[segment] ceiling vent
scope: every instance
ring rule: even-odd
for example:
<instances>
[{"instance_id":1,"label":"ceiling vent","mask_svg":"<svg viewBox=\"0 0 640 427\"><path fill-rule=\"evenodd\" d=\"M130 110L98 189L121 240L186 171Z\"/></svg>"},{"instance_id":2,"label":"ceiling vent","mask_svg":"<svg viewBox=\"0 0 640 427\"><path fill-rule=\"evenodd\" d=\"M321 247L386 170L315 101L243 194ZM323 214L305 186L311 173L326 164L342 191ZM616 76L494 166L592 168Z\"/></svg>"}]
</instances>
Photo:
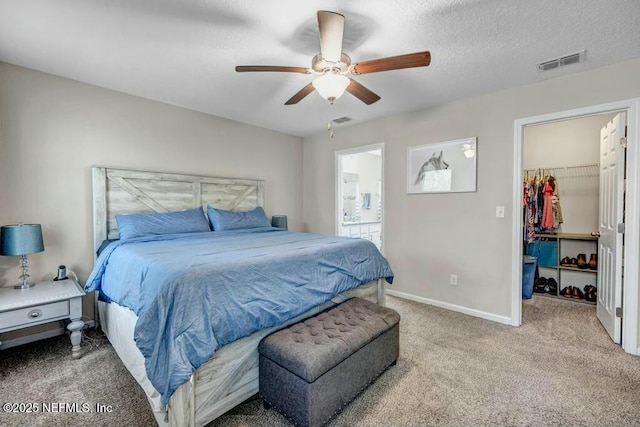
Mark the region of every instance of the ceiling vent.
<instances>
[{"instance_id":1,"label":"ceiling vent","mask_svg":"<svg viewBox=\"0 0 640 427\"><path fill-rule=\"evenodd\" d=\"M562 66L578 63L584 61L585 54L585 50L542 62L537 64L538 71L545 71L558 68Z\"/></svg>"},{"instance_id":2,"label":"ceiling vent","mask_svg":"<svg viewBox=\"0 0 640 427\"><path fill-rule=\"evenodd\" d=\"M338 118L332 120L332 122L337 123L335 124L340 124L354 120L352 118L345 116L342 117Z\"/></svg>"}]
</instances>

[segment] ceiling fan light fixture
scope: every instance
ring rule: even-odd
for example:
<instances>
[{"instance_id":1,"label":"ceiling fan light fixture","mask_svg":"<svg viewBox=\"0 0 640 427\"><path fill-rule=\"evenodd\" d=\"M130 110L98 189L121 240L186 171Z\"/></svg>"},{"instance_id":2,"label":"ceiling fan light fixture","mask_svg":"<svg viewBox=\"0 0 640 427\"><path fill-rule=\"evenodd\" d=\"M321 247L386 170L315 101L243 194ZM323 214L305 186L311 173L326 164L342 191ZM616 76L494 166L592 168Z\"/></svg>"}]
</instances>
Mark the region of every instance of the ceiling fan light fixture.
<instances>
[{"instance_id":1,"label":"ceiling fan light fixture","mask_svg":"<svg viewBox=\"0 0 640 427\"><path fill-rule=\"evenodd\" d=\"M317 92L324 98L328 100L332 104L337 99L341 97L350 83L350 79L343 75L332 73L326 73L314 79L312 83Z\"/></svg>"},{"instance_id":2,"label":"ceiling fan light fixture","mask_svg":"<svg viewBox=\"0 0 640 427\"><path fill-rule=\"evenodd\" d=\"M418 52L390 57L379 58L353 64L349 55L342 51L344 39L344 15L335 12L319 10L317 13L320 42L320 52L312 58L311 68L291 66L278 66L258 65L236 66L236 72L279 72L309 74L317 76L313 81L307 84L286 101L284 105L295 105L315 90L332 104L347 91L366 105L370 105L380 100L380 96L371 91L356 80L345 76L350 75L357 75L428 66L431 61L431 55L429 51Z\"/></svg>"}]
</instances>

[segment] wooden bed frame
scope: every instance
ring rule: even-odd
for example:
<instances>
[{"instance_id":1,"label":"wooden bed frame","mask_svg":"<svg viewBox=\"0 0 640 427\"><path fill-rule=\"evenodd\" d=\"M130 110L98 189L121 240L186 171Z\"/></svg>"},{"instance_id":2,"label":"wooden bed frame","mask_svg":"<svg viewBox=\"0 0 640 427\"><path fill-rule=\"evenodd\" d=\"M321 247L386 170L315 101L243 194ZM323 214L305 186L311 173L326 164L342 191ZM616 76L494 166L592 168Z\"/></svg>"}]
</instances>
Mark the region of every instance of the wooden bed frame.
<instances>
[{"instance_id":1,"label":"wooden bed frame","mask_svg":"<svg viewBox=\"0 0 640 427\"><path fill-rule=\"evenodd\" d=\"M98 249L104 240L118 238L118 232L115 214L165 212L210 205L216 208L238 211L250 210L264 204L264 181L252 179L236 179L167 173L150 172L100 167L93 167L94 250ZM336 296L330 301L276 327L261 330L249 336L229 344L216 351L213 357L194 372L189 381L178 388L171 397L168 406L168 422L171 427L193 427L205 425L257 393L258 389L258 344L263 337L274 331L303 319L352 297L361 297L384 305L384 291L383 278Z\"/></svg>"}]
</instances>

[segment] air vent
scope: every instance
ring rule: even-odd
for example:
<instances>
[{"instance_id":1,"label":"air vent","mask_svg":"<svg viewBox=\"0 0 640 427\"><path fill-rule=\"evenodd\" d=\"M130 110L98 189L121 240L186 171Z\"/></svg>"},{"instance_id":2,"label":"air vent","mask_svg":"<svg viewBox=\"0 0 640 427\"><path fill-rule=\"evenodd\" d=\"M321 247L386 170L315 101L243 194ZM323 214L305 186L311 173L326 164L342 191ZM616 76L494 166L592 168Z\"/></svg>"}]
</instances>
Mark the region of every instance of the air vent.
<instances>
[{"instance_id":1,"label":"air vent","mask_svg":"<svg viewBox=\"0 0 640 427\"><path fill-rule=\"evenodd\" d=\"M585 55L585 50L570 54L560 57L545 61L537 64L538 71L545 71L576 63L583 62Z\"/></svg>"},{"instance_id":2,"label":"air vent","mask_svg":"<svg viewBox=\"0 0 640 427\"><path fill-rule=\"evenodd\" d=\"M345 116L338 118L332 120L333 123L339 124L351 121L353 120L352 118Z\"/></svg>"},{"instance_id":3,"label":"air vent","mask_svg":"<svg viewBox=\"0 0 640 427\"><path fill-rule=\"evenodd\" d=\"M557 68L560 66L559 61L556 59L548 61L546 61L538 64L538 69L541 71L545 71Z\"/></svg>"},{"instance_id":4,"label":"air vent","mask_svg":"<svg viewBox=\"0 0 640 427\"><path fill-rule=\"evenodd\" d=\"M580 62L581 58L581 54L580 53L576 53L576 54L566 56L561 58L560 61L561 65L568 65Z\"/></svg>"}]
</instances>

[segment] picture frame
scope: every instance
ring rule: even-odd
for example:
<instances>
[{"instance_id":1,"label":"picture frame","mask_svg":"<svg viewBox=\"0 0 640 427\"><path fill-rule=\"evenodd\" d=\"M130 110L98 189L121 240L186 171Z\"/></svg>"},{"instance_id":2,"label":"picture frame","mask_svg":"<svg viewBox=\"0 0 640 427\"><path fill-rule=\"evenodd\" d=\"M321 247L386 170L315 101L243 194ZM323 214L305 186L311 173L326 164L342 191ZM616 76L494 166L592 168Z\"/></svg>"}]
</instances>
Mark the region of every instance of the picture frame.
<instances>
[{"instance_id":1,"label":"picture frame","mask_svg":"<svg viewBox=\"0 0 640 427\"><path fill-rule=\"evenodd\" d=\"M471 137L456 140L410 147L407 148L407 194L444 193L452 193L473 192L477 191L476 177L477 173L477 137Z\"/></svg>"}]
</instances>

